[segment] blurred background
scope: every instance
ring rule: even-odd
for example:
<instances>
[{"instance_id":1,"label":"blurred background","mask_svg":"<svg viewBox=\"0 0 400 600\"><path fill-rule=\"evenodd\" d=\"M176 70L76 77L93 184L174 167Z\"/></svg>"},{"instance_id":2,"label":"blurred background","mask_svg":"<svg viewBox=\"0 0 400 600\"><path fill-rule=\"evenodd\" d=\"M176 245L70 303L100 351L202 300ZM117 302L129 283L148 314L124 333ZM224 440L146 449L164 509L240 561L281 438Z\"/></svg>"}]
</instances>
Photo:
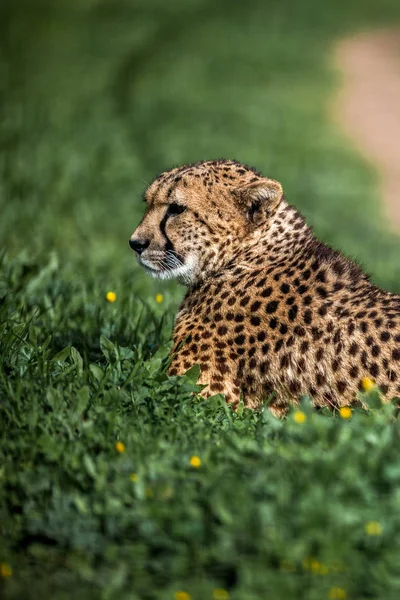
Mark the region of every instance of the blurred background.
<instances>
[{"instance_id":1,"label":"blurred background","mask_svg":"<svg viewBox=\"0 0 400 600\"><path fill-rule=\"evenodd\" d=\"M349 114L342 91L348 85L346 41L400 24L400 0L170 0L0 0L0 596L10 600L63 599L176 600L341 600L359 598L395 600L399 598L400 481L397 444L400 433L389 404L386 411L355 412L350 420L312 412L305 402L301 419L275 420L268 410L231 412L220 396L207 401L194 397L196 374L167 378L165 371L173 319L184 288L175 283L151 280L137 265L127 241L143 214L142 192L157 174L179 164L220 157L239 160L282 182L288 201L300 209L321 239L360 261L376 283L400 292L400 243L384 204L382 166L352 129L373 87L380 99L394 97L379 77L389 63L371 51L377 73ZM377 116L385 112L372 105Z\"/></svg>"},{"instance_id":2,"label":"blurred background","mask_svg":"<svg viewBox=\"0 0 400 600\"><path fill-rule=\"evenodd\" d=\"M137 267L127 242L143 211L141 196L146 186L159 172L182 163L220 157L235 158L282 182L288 199L302 211L321 238L361 261L376 281L393 289L400 287L399 242L389 231L380 203L377 174L330 115L341 81L339 65L333 63L334 43L356 32L400 23L400 4L395 0L337 0L330 2L283 0L229 0L2 0L0 7L0 243L13 255L22 251L33 257L56 251L64 265L87 272L98 269L132 275L137 289L154 290Z\"/></svg>"}]
</instances>

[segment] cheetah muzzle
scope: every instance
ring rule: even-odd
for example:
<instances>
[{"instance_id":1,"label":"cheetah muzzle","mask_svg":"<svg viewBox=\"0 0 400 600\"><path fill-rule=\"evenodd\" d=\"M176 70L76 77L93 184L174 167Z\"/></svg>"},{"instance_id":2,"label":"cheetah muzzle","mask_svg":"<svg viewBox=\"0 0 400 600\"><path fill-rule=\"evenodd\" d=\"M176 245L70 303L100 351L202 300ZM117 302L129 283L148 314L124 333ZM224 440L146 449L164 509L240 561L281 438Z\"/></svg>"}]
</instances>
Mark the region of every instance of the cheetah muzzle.
<instances>
[{"instance_id":1,"label":"cheetah muzzle","mask_svg":"<svg viewBox=\"0 0 400 600\"><path fill-rule=\"evenodd\" d=\"M189 287L176 318L170 375L182 374L196 363L202 368L200 382L206 385L202 395L223 393L229 403L236 405L242 396L247 407L257 407L266 396L274 392L271 408L277 414L281 414L302 396L310 396L316 406L334 408L355 402L364 377L372 378L388 399L400 395L400 296L382 290L373 285L355 263L316 239L300 214L284 200L281 184L265 177L253 169L230 160L217 160L183 166L161 174L146 191L147 210L142 221L130 238L130 245L137 255L139 263L152 275L163 279L176 278Z\"/></svg>"}]
</instances>

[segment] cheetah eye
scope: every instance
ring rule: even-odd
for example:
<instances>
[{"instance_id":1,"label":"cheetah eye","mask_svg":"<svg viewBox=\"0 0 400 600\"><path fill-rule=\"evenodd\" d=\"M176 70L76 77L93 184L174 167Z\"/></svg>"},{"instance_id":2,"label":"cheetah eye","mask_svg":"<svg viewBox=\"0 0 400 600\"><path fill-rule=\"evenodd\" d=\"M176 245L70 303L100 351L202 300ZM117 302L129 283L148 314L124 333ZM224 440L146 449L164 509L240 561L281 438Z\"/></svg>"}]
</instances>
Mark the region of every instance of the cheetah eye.
<instances>
[{"instance_id":1,"label":"cheetah eye","mask_svg":"<svg viewBox=\"0 0 400 600\"><path fill-rule=\"evenodd\" d=\"M172 203L168 205L167 214L169 216L178 215L182 213L188 208L184 206L176 203Z\"/></svg>"}]
</instances>

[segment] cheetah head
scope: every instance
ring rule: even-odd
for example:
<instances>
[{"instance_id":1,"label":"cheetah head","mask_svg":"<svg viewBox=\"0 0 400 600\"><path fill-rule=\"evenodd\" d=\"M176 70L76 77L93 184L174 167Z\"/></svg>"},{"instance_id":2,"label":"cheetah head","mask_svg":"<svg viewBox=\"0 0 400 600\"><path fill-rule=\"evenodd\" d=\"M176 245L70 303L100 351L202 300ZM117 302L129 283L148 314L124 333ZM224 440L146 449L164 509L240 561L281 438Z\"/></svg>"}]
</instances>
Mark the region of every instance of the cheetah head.
<instances>
[{"instance_id":1,"label":"cheetah head","mask_svg":"<svg viewBox=\"0 0 400 600\"><path fill-rule=\"evenodd\" d=\"M132 235L129 242L143 268L153 276L163 279L175 278L188 285L194 285L197 281L222 270L247 243L254 243L260 233L267 231L272 218L283 196L281 184L265 177L253 169L231 160L219 160L198 163L177 168L163 173L150 185L145 194L147 209L141 222Z\"/></svg>"}]
</instances>

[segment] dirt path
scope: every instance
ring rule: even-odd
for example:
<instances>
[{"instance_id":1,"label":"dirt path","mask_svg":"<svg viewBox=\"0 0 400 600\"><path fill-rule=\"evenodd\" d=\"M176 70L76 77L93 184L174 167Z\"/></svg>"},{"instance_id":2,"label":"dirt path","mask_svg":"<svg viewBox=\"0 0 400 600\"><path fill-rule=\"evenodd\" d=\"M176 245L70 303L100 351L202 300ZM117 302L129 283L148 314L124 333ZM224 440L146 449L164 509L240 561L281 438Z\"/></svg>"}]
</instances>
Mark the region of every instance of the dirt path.
<instances>
[{"instance_id":1,"label":"dirt path","mask_svg":"<svg viewBox=\"0 0 400 600\"><path fill-rule=\"evenodd\" d=\"M383 199L387 206L387 212L394 227L400 230L400 29L360 34L341 42L337 48L336 63L343 75L343 87L336 106L336 117L344 128L354 140L367 158L377 166L381 174L382 190Z\"/></svg>"}]
</instances>

